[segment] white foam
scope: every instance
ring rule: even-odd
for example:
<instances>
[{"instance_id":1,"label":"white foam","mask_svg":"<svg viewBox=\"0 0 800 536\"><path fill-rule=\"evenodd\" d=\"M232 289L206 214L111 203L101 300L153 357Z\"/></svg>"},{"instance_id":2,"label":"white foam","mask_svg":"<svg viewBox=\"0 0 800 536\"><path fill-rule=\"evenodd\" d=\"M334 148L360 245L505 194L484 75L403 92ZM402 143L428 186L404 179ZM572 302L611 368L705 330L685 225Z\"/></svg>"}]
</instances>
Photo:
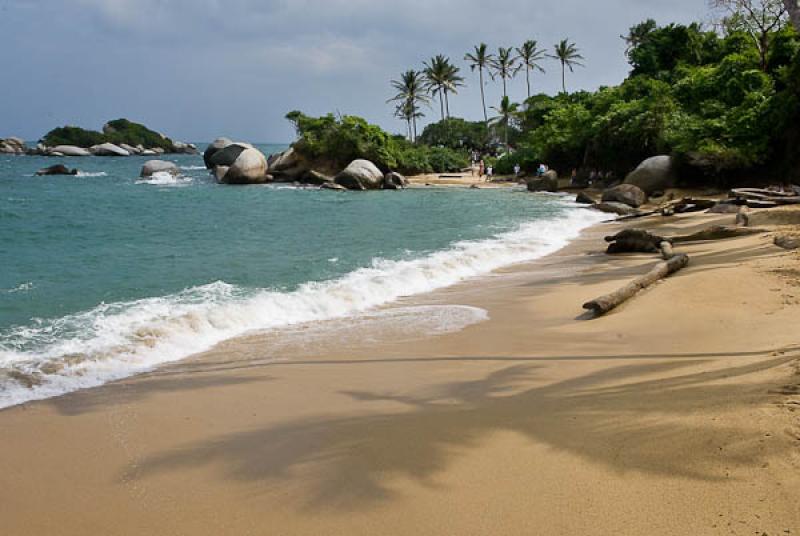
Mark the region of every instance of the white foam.
<instances>
[{"instance_id":1,"label":"white foam","mask_svg":"<svg viewBox=\"0 0 800 536\"><path fill-rule=\"evenodd\" d=\"M144 184L158 186L185 186L190 184L194 180L190 177L185 177L180 175L176 176L168 172L155 172L149 177L140 179L136 181L136 184Z\"/></svg>"},{"instance_id":2,"label":"white foam","mask_svg":"<svg viewBox=\"0 0 800 536\"><path fill-rule=\"evenodd\" d=\"M79 171L76 176L79 177L84 177L88 178L93 177L105 177L109 175L105 172L89 172Z\"/></svg>"},{"instance_id":3,"label":"white foam","mask_svg":"<svg viewBox=\"0 0 800 536\"><path fill-rule=\"evenodd\" d=\"M201 170L206 171L207 169L205 166L189 165L185 166L180 166L180 169L188 171L197 171Z\"/></svg>"},{"instance_id":4,"label":"white foam","mask_svg":"<svg viewBox=\"0 0 800 536\"><path fill-rule=\"evenodd\" d=\"M34 282L27 282L19 285L11 289L7 289L6 292L10 294L20 293L24 293L29 291L34 288Z\"/></svg>"},{"instance_id":5,"label":"white foam","mask_svg":"<svg viewBox=\"0 0 800 536\"><path fill-rule=\"evenodd\" d=\"M375 259L372 264L332 281L306 283L293 292L279 292L271 290L249 291L221 282L193 288L175 295L114 304L103 304L90 311L14 329L0 343L0 408L58 395L136 374L208 349L219 342L252 331L345 317L364 312L399 299L445 287L508 265L540 258L561 249L584 228L608 218L604 213L572 208L562 217L525 223L516 230L486 240L458 242L447 249L416 259L394 261ZM27 378L32 388L8 377L10 371L16 377Z\"/></svg>"}]
</instances>

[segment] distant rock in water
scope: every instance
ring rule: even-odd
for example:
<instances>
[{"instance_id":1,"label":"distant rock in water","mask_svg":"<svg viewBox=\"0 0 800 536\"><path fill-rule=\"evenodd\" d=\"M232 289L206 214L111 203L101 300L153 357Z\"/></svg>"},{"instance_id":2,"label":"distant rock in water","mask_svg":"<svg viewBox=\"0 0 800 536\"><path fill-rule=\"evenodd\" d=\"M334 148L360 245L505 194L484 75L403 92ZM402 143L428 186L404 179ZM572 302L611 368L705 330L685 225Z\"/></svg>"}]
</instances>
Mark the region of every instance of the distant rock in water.
<instances>
[{"instance_id":1,"label":"distant rock in water","mask_svg":"<svg viewBox=\"0 0 800 536\"><path fill-rule=\"evenodd\" d=\"M89 152L96 156L117 156L119 157L130 156L131 153L124 149L118 146L111 143L104 143L90 147Z\"/></svg>"},{"instance_id":2,"label":"distant rock in water","mask_svg":"<svg viewBox=\"0 0 800 536\"><path fill-rule=\"evenodd\" d=\"M52 155L61 156L68 156L72 157L85 156L91 156L91 152L87 149L75 146L67 145L57 145L59 146L52 147L48 149L48 154Z\"/></svg>"},{"instance_id":3,"label":"distant rock in water","mask_svg":"<svg viewBox=\"0 0 800 536\"><path fill-rule=\"evenodd\" d=\"M350 190L373 190L380 189L383 185L384 175L375 164L367 160L359 159L352 162L341 172L335 178L335 182Z\"/></svg>"},{"instance_id":4,"label":"distant rock in water","mask_svg":"<svg viewBox=\"0 0 800 536\"><path fill-rule=\"evenodd\" d=\"M140 175L142 177L150 177L157 173L168 173L174 176L180 175L180 169L175 163L161 160L148 160L143 166Z\"/></svg>"},{"instance_id":5,"label":"distant rock in water","mask_svg":"<svg viewBox=\"0 0 800 536\"><path fill-rule=\"evenodd\" d=\"M52 166L38 170L36 173L37 176L64 175L77 175L79 170L75 169L68 169L65 165L61 164L57 164Z\"/></svg>"},{"instance_id":6,"label":"distant rock in water","mask_svg":"<svg viewBox=\"0 0 800 536\"><path fill-rule=\"evenodd\" d=\"M602 202L616 202L623 203L633 208L637 208L644 204L647 200L647 194L640 188L631 184L623 184L609 189L603 192Z\"/></svg>"},{"instance_id":7,"label":"distant rock in water","mask_svg":"<svg viewBox=\"0 0 800 536\"><path fill-rule=\"evenodd\" d=\"M654 192L661 191L674 187L677 181L677 165L673 157L664 155L649 158L645 160L633 171L626 178L623 183L637 186L647 194L651 196Z\"/></svg>"},{"instance_id":8,"label":"distant rock in water","mask_svg":"<svg viewBox=\"0 0 800 536\"><path fill-rule=\"evenodd\" d=\"M0 139L0 154L22 155L27 153L27 146L22 138L14 137L4 139Z\"/></svg>"},{"instance_id":9,"label":"distant rock in water","mask_svg":"<svg viewBox=\"0 0 800 536\"><path fill-rule=\"evenodd\" d=\"M388 172L384 177L384 181L383 188L390 190L404 189L408 185L408 180L402 174L395 172Z\"/></svg>"},{"instance_id":10,"label":"distant rock in water","mask_svg":"<svg viewBox=\"0 0 800 536\"><path fill-rule=\"evenodd\" d=\"M268 169L267 159L260 151L248 143L240 142L232 142L225 138L219 138L207 148L204 154L204 161L207 168L211 169L218 182L228 184L258 184L269 182L271 178L267 173Z\"/></svg>"}]
</instances>

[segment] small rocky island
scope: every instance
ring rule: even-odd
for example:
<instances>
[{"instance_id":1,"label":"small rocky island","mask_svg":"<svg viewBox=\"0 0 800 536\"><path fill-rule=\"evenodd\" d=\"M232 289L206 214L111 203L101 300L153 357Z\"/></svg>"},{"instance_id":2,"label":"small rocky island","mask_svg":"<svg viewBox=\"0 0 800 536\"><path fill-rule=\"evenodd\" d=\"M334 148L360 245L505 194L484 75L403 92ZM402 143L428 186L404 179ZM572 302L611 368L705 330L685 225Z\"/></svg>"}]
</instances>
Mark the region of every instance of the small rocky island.
<instances>
[{"instance_id":1,"label":"small rocky island","mask_svg":"<svg viewBox=\"0 0 800 536\"><path fill-rule=\"evenodd\" d=\"M39 142L35 148L28 147L22 139L15 137L0 140L0 154L67 157L82 156L109 156L113 157L136 156L153 156L165 154L198 154L197 148L193 144L176 141L141 124L124 119L117 119L104 124L101 132L89 130L80 127L70 126L59 127L48 132Z\"/></svg>"}]
</instances>

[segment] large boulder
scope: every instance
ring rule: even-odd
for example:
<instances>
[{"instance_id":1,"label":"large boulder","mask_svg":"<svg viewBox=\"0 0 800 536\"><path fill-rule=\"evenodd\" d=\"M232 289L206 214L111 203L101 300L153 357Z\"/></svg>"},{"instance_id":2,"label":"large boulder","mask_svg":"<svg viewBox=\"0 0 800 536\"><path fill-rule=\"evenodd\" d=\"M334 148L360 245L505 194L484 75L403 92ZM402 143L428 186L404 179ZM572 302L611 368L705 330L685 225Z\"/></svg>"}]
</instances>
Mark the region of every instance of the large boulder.
<instances>
[{"instance_id":1,"label":"large boulder","mask_svg":"<svg viewBox=\"0 0 800 536\"><path fill-rule=\"evenodd\" d=\"M208 146L203 155L204 162L207 169L213 169L213 166L211 162L211 158L219 151L232 144L233 142L227 138L222 137L216 139L213 143Z\"/></svg>"},{"instance_id":2,"label":"large boulder","mask_svg":"<svg viewBox=\"0 0 800 536\"><path fill-rule=\"evenodd\" d=\"M543 191L548 192L557 192L559 187L558 180L558 174L553 170L549 170L540 177L527 179L527 190L533 192L539 192Z\"/></svg>"},{"instance_id":3,"label":"large boulder","mask_svg":"<svg viewBox=\"0 0 800 536\"><path fill-rule=\"evenodd\" d=\"M577 196L575 201L577 204L590 205L595 205L595 200L584 192L579 192Z\"/></svg>"},{"instance_id":4,"label":"large boulder","mask_svg":"<svg viewBox=\"0 0 800 536\"><path fill-rule=\"evenodd\" d=\"M16 155L25 154L27 150L27 147L24 141L20 138L15 137L11 137L6 139L0 139L0 154L14 154Z\"/></svg>"},{"instance_id":5,"label":"large boulder","mask_svg":"<svg viewBox=\"0 0 800 536\"><path fill-rule=\"evenodd\" d=\"M78 171L77 169L68 169L65 165L61 164L57 164L52 166L38 170L36 173L37 176L62 175L77 175Z\"/></svg>"},{"instance_id":6,"label":"large boulder","mask_svg":"<svg viewBox=\"0 0 800 536\"><path fill-rule=\"evenodd\" d=\"M105 143L93 146L89 149L90 153L96 156L118 156L116 157L130 156L131 153L120 147L114 144L110 143Z\"/></svg>"},{"instance_id":7,"label":"large boulder","mask_svg":"<svg viewBox=\"0 0 800 536\"><path fill-rule=\"evenodd\" d=\"M135 147L124 143L122 143L118 146L123 149L132 155L138 155L142 153L144 149L139 147Z\"/></svg>"},{"instance_id":8,"label":"large boulder","mask_svg":"<svg viewBox=\"0 0 800 536\"><path fill-rule=\"evenodd\" d=\"M215 164L215 176L219 182L227 184L260 184L268 182L269 178L267 174L268 168L266 157L258 150L252 147L241 144L233 144L218 152L212 157L212 163L219 160L221 164ZM235 153L236 156L231 163L227 164L229 157Z\"/></svg>"},{"instance_id":9,"label":"large boulder","mask_svg":"<svg viewBox=\"0 0 800 536\"><path fill-rule=\"evenodd\" d=\"M58 153L59 155L66 156L91 156L89 150L75 146L69 145L59 145L49 149L48 154Z\"/></svg>"},{"instance_id":10,"label":"large boulder","mask_svg":"<svg viewBox=\"0 0 800 536\"><path fill-rule=\"evenodd\" d=\"M408 181L402 174L395 172L388 172L384 177L383 189L393 190L404 189L408 185Z\"/></svg>"},{"instance_id":11,"label":"large boulder","mask_svg":"<svg viewBox=\"0 0 800 536\"><path fill-rule=\"evenodd\" d=\"M376 165L367 160L359 159L352 162L341 172L335 178L335 182L351 190L371 190L380 189L383 185L384 175Z\"/></svg>"},{"instance_id":12,"label":"large boulder","mask_svg":"<svg viewBox=\"0 0 800 536\"><path fill-rule=\"evenodd\" d=\"M623 203L633 208L637 208L644 204L647 200L647 195L642 189L637 186L630 184L623 184L603 191L602 202L616 202Z\"/></svg>"},{"instance_id":13,"label":"large boulder","mask_svg":"<svg viewBox=\"0 0 800 536\"><path fill-rule=\"evenodd\" d=\"M626 178L624 183L636 186L649 195L657 191L662 191L674 187L677 181L677 165L673 157L665 155L651 157L645 160L633 171Z\"/></svg>"},{"instance_id":14,"label":"large boulder","mask_svg":"<svg viewBox=\"0 0 800 536\"><path fill-rule=\"evenodd\" d=\"M150 177L156 173L162 172L170 174L174 176L180 175L180 168L173 162L158 160L148 160L143 166L140 175L142 177Z\"/></svg>"},{"instance_id":15,"label":"large boulder","mask_svg":"<svg viewBox=\"0 0 800 536\"><path fill-rule=\"evenodd\" d=\"M311 164L301 157L294 148L290 148L283 152L271 155L268 161L270 172L274 174L276 180L280 182L294 182L296 181L317 184L316 179L310 174L311 170ZM310 178L313 180L306 180Z\"/></svg>"}]
</instances>

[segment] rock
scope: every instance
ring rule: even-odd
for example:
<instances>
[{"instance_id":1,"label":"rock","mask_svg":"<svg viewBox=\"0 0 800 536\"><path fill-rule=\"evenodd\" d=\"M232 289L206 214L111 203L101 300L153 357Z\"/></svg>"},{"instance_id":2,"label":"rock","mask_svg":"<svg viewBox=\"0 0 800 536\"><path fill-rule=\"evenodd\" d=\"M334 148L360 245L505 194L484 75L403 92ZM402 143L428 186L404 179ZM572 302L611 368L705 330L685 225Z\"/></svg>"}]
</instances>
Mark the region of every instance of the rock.
<instances>
[{"instance_id":1,"label":"rock","mask_svg":"<svg viewBox=\"0 0 800 536\"><path fill-rule=\"evenodd\" d=\"M136 155L141 154L142 150L144 149L141 150L137 147L133 147L133 146L123 143L118 146L132 155Z\"/></svg>"},{"instance_id":2,"label":"rock","mask_svg":"<svg viewBox=\"0 0 800 536\"><path fill-rule=\"evenodd\" d=\"M388 172L384 177L384 181L383 188L391 190L403 189L407 186L408 182L406 178L401 174L394 172Z\"/></svg>"},{"instance_id":3,"label":"rock","mask_svg":"<svg viewBox=\"0 0 800 536\"><path fill-rule=\"evenodd\" d=\"M590 205L594 205L595 203L594 199L592 199L589 195L584 192L580 192L577 196L575 202L579 204Z\"/></svg>"},{"instance_id":4,"label":"rock","mask_svg":"<svg viewBox=\"0 0 800 536\"><path fill-rule=\"evenodd\" d=\"M203 155L204 162L207 169L213 169L213 165L211 162L211 158L219 151L232 144L233 143L230 139L222 137L223 138L218 138L210 145L207 148L204 152Z\"/></svg>"},{"instance_id":5,"label":"rock","mask_svg":"<svg viewBox=\"0 0 800 536\"><path fill-rule=\"evenodd\" d=\"M624 183L636 186L649 195L658 190L662 191L674 187L677 181L677 165L674 159L670 156L663 155L649 158L645 160L633 171L626 178Z\"/></svg>"},{"instance_id":6,"label":"rock","mask_svg":"<svg viewBox=\"0 0 800 536\"><path fill-rule=\"evenodd\" d=\"M527 189L531 192L539 192L543 191L548 192L557 192L559 187L557 174L554 170L550 170L540 177L527 179Z\"/></svg>"},{"instance_id":7,"label":"rock","mask_svg":"<svg viewBox=\"0 0 800 536\"><path fill-rule=\"evenodd\" d=\"M740 210L740 206L730 203L718 203L713 207L708 210L707 213L718 214L737 214Z\"/></svg>"},{"instance_id":8,"label":"rock","mask_svg":"<svg viewBox=\"0 0 800 536\"><path fill-rule=\"evenodd\" d=\"M603 191L602 202L616 202L623 203L632 207L637 208L646 202L647 196L643 190L637 186L630 184L623 184Z\"/></svg>"},{"instance_id":9,"label":"rock","mask_svg":"<svg viewBox=\"0 0 800 536\"><path fill-rule=\"evenodd\" d=\"M306 170L302 176L300 182L306 184L319 185L323 185L327 183L333 183L333 177L328 176L320 172L313 170Z\"/></svg>"},{"instance_id":10,"label":"rock","mask_svg":"<svg viewBox=\"0 0 800 536\"><path fill-rule=\"evenodd\" d=\"M335 182L351 190L372 190L381 188L384 180L384 174L371 162L367 160L359 159L352 162L340 173L335 177Z\"/></svg>"},{"instance_id":11,"label":"rock","mask_svg":"<svg viewBox=\"0 0 800 536\"><path fill-rule=\"evenodd\" d=\"M37 176L62 175L77 175L78 171L77 169L70 169L62 164L57 164L52 166L38 170L36 173Z\"/></svg>"},{"instance_id":12,"label":"rock","mask_svg":"<svg viewBox=\"0 0 800 536\"><path fill-rule=\"evenodd\" d=\"M159 153L157 153L153 150L149 149L144 149L146 150L142 150L139 154L142 156L155 156Z\"/></svg>"},{"instance_id":13,"label":"rock","mask_svg":"<svg viewBox=\"0 0 800 536\"><path fill-rule=\"evenodd\" d=\"M178 141L173 141L173 152L179 154L189 154L191 155L198 154L198 151L195 145Z\"/></svg>"},{"instance_id":14,"label":"rock","mask_svg":"<svg viewBox=\"0 0 800 536\"><path fill-rule=\"evenodd\" d=\"M271 155L268 160L269 169L276 172L282 172L298 166L300 160L299 156L292 146L284 152Z\"/></svg>"},{"instance_id":15,"label":"rock","mask_svg":"<svg viewBox=\"0 0 800 536\"><path fill-rule=\"evenodd\" d=\"M116 156L120 157L125 156L130 156L130 153L124 149L116 145L109 143L102 143L104 144L95 145L89 149L90 153L96 156Z\"/></svg>"},{"instance_id":16,"label":"rock","mask_svg":"<svg viewBox=\"0 0 800 536\"><path fill-rule=\"evenodd\" d=\"M343 186L334 182L327 182L320 185L320 189L323 189L339 191L345 191L348 189Z\"/></svg>"},{"instance_id":17,"label":"rock","mask_svg":"<svg viewBox=\"0 0 800 536\"><path fill-rule=\"evenodd\" d=\"M10 154L19 155L27 153L27 147L25 143L21 138L15 137L11 137L6 139L0 139L0 154Z\"/></svg>"},{"instance_id":18,"label":"rock","mask_svg":"<svg viewBox=\"0 0 800 536\"><path fill-rule=\"evenodd\" d=\"M220 161L224 163L215 165L215 175L219 182L227 184L262 184L268 181L267 176L268 164L265 156L257 149L238 144L233 144L213 155L212 162ZM227 166L227 162L232 154L237 154L231 163ZM224 169L224 172L219 171Z\"/></svg>"},{"instance_id":19,"label":"rock","mask_svg":"<svg viewBox=\"0 0 800 536\"><path fill-rule=\"evenodd\" d=\"M779 236L774 239L774 244L777 246L787 250L795 250L800 249L800 238L794 237L784 236Z\"/></svg>"},{"instance_id":20,"label":"rock","mask_svg":"<svg viewBox=\"0 0 800 536\"><path fill-rule=\"evenodd\" d=\"M152 151L156 154L161 155L165 154L166 151L163 148L159 147L155 147L150 150Z\"/></svg>"},{"instance_id":21,"label":"rock","mask_svg":"<svg viewBox=\"0 0 800 536\"><path fill-rule=\"evenodd\" d=\"M602 212L616 214L622 216L626 216L640 214L639 210L626 204L614 202L602 202L592 205L590 208L598 210Z\"/></svg>"},{"instance_id":22,"label":"rock","mask_svg":"<svg viewBox=\"0 0 800 536\"><path fill-rule=\"evenodd\" d=\"M55 151L52 152L47 155L53 157L64 157L67 156L62 153Z\"/></svg>"},{"instance_id":23,"label":"rock","mask_svg":"<svg viewBox=\"0 0 800 536\"><path fill-rule=\"evenodd\" d=\"M91 156L91 153L86 149L74 146L68 145L61 145L50 148L47 153L53 156L54 152L64 156Z\"/></svg>"},{"instance_id":24,"label":"rock","mask_svg":"<svg viewBox=\"0 0 800 536\"><path fill-rule=\"evenodd\" d=\"M156 173L163 172L168 173L174 176L177 176L181 174L178 166L173 162L158 160L148 160L143 166L139 177L149 177Z\"/></svg>"}]
</instances>

